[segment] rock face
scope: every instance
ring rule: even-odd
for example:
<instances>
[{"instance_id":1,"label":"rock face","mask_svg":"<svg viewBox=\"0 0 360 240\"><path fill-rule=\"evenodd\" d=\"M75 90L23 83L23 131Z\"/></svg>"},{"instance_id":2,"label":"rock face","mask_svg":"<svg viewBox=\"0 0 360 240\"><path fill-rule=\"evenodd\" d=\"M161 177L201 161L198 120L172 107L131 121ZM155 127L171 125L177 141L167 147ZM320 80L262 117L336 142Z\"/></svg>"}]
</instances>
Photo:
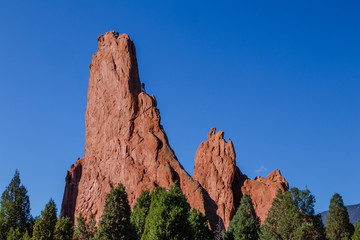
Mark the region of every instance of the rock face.
<instances>
[{"instance_id":1,"label":"rock face","mask_svg":"<svg viewBox=\"0 0 360 240\"><path fill-rule=\"evenodd\" d=\"M281 176L280 171L276 170L265 179L258 176L255 180L248 179L246 175L242 174L236 165L234 148L230 139L226 142L223 137L224 133L220 131L216 133L216 129L212 128L208 135L208 141L201 143L196 153L194 172L193 178L199 182L208 193L211 198L215 203L216 213L222 220L225 228L227 228L239 204L241 198L243 194L249 194L253 202L255 210L261 221L265 220L266 216L278 189L284 190L288 190L288 184L285 179Z\"/></svg>"},{"instance_id":2,"label":"rock face","mask_svg":"<svg viewBox=\"0 0 360 240\"><path fill-rule=\"evenodd\" d=\"M208 135L208 141L201 143L196 153L194 172L193 178L199 182L207 191L210 197L214 200L217 205L217 213L222 219L226 227L228 225L231 218L235 212L235 202L232 186L236 172L235 153L231 140L229 140L227 144L223 137L225 132L220 131L215 133L216 129L212 128Z\"/></svg>"},{"instance_id":3,"label":"rock face","mask_svg":"<svg viewBox=\"0 0 360 240\"><path fill-rule=\"evenodd\" d=\"M254 179L256 180L246 179L241 189L241 193L250 195L253 202L256 213L259 217L262 223L265 221L268 212L272 204L272 201L276 194L279 188L283 191L288 190L289 186L287 182L278 169L276 169L265 178L259 176Z\"/></svg>"},{"instance_id":4,"label":"rock face","mask_svg":"<svg viewBox=\"0 0 360 240\"><path fill-rule=\"evenodd\" d=\"M61 214L70 217L75 223L80 212L87 220L92 212L97 222L102 216L106 195L111 189L121 183L125 186L130 205L134 205L142 190L152 190L157 186L169 188L176 180L185 195L191 207L199 210L207 215L212 229L217 230L227 227L239 204L241 198L244 193L250 194L254 204L256 212L263 222L278 189L287 190L288 184L277 169L265 179L260 177L254 180L250 180L237 168L235 160L236 156L231 140L225 141L223 137L224 132L216 132L215 127L208 133L208 141L201 143L195 157L195 166L193 178L183 169L170 146L166 135L160 123L160 116L159 111L156 107L156 100L154 96L150 96L142 90L138 70L135 46L127 34L118 35L112 31L101 35L98 39L98 51L93 55L89 79L87 108L85 117L86 127L85 149L84 158L78 159L67 173Z\"/></svg>"},{"instance_id":5,"label":"rock face","mask_svg":"<svg viewBox=\"0 0 360 240\"><path fill-rule=\"evenodd\" d=\"M169 145L167 137L160 123L159 111L156 107L156 101L154 96L150 96L141 90L135 48L134 44L126 34L116 36L113 31L101 35L98 39L98 50L93 56L91 65L88 92L88 100L85 119L86 123L85 153L83 159L78 159L75 165L71 167L67 174L61 213L75 221L80 212L86 219L93 213L97 221L101 218L107 193L121 182L125 186L128 196L130 205L133 206L141 191L147 189L152 190L157 186L169 188L173 183L177 181L192 207L200 210L205 213L203 190L199 183L193 180L180 164Z\"/></svg>"}]
</instances>

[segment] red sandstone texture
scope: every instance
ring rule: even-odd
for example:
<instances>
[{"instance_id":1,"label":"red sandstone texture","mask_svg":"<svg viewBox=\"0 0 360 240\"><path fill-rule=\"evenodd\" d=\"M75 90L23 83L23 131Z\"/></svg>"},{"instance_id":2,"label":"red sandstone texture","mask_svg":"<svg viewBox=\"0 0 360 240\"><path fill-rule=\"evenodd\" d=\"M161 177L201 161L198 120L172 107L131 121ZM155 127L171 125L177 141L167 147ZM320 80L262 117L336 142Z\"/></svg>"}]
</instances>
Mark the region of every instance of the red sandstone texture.
<instances>
[{"instance_id":1,"label":"red sandstone texture","mask_svg":"<svg viewBox=\"0 0 360 240\"><path fill-rule=\"evenodd\" d=\"M254 180L246 179L241 189L243 194L249 194L253 202L256 213L259 217L262 223L265 221L268 212L271 206L274 196L275 198L278 189L284 190L282 191L288 190L289 186L287 182L278 169L276 169L265 178L257 176Z\"/></svg>"},{"instance_id":2,"label":"red sandstone texture","mask_svg":"<svg viewBox=\"0 0 360 240\"><path fill-rule=\"evenodd\" d=\"M234 180L236 168L235 157L235 152L231 140L229 139L228 143L223 139L224 132L220 131L215 134L215 128L212 128L208 135L208 141L201 143L196 153L195 160L195 164L193 178L199 182L207 191L210 197L214 200L217 205L217 213L223 220L225 226L227 226L235 212L235 205L232 187L232 184Z\"/></svg>"},{"instance_id":3,"label":"red sandstone texture","mask_svg":"<svg viewBox=\"0 0 360 240\"><path fill-rule=\"evenodd\" d=\"M169 145L167 137L160 123L160 116L159 111L156 107L156 101L154 96L150 96L141 90L134 44L126 34L115 36L114 32L108 32L98 38L98 50L93 56L91 65L88 92L88 100L85 119L86 125L85 151L84 158L77 161L67 174L66 183L62 207L62 214L76 220L80 213L87 219L92 212L97 221L101 218L104 206L106 194L114 187L121 183L125 186L128 196L130 205L133 206L141 191L147 189L151 191L157 186L168 188L177 180L192 208L204 211L204 198L202 192L202 188L199 183L193 180L180 164Z\"/></svg>"},{"instance_id":4,"label":"red sandstone texture","mask_svg":"<svg viewBox=\"0 0 360 240\"><path fill-rule=\"evenodd\" d=\"M159 111L156 107L156 99L141 90L135 47L127 34L117 35L112 31L101 35L98 39L98 51L93 55L88 88L88 100L85 118L86 126L85 151L84 158L78 159L67 173L61 213L75 221L80 213L87 219L93 213L97 221L101 218L105 202L105 198L110 189L121 183L125 186L128 195L130 206L134 205L142 190L152 190L157 186L168 188L177 181L192 208L197 209L207 215L212 229L227 227L237 208L243 194L248 192L253 200L256 212L263 222L278 188L285 190L289 187L279 171L275 171L265 179L260 177L255 180L250 180L239 169L236 165L234 148L231 141L226 142L223 138L223 131L216 132L214 127L208 135L208 141L201 144L196 154L193 178L183 169L170 146L166 135L160 123L160 116Z\"/></svg>"},{"instance_id":5,"label":"red sandstone texture","mask_svg":"<svg viewBox=\"0 0 360 240\"><path fill-rule=\"evenodd\" d=\"M226 142L223 137L224 133L220 131L216 133L216 129L212 128L208 135L208 140L200 144L195 157L195 165L193 178L199 182L208 193L211 198L216 204L217 214L223 221L226 229L233 216L243 194L249 194L253 202L255 210L261 221L265 220L268 211L272 204L272 201L279 189L284 191L288 189L288 184L285 179L281 176L280 171L276 170L265 179L258 176L255 180L250 180L237 168L235 159L236 157L232 143L230 139Z\"/></svg>"}]
</instances>

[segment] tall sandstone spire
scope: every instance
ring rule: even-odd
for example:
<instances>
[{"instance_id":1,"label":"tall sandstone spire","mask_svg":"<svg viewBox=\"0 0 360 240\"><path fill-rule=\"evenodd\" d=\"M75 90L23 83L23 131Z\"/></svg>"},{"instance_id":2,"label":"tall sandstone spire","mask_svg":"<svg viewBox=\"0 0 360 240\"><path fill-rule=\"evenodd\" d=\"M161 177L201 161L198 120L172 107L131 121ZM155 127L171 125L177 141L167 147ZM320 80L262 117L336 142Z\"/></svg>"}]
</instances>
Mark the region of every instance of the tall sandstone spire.
<instances>
[{"instance_id":1,"label":"tall sandstone spire","mask_svg":"<svg viewBox=\"0 0 360 240\"><path fill-rule=\"evenodd\" d=\"M242 174L236 165L235 152L231 141L226 142L223 138L223 132L216 132L214 127L208 135L208 141L201 143L195 157L194 179L185 171L179 162L170 146L166 135L160 123L160 116L159 111L156 107L156 99L141 90L135 47L127 34L118 35L112 30L98 37L98 51L93 55L90 71L87 108L85 118L86 126L85 149L84 158L78 159L67 173L61 212L63 216L68 216L75 222L80 213L88 220L92 212L97 222L102 216L106 195L111 189L121 183L125 186L130 205L134 205L142 190L152 190L157 186L168 188L175 182L179 184L191 207L199 210L207 216L213 230L226 228L234 214L244 193L250 194L253 201L256 212L263 222L278 188L285 190L289 187L286 181L277 169L265 179L260 177L255 180L248 179L246 175Z\"/></svg>"},{"instance_id":2,"label":"tall sandstone spire","mask_svg":"<svg viewBox=\"0 0 360 240\"><path fill-rule=\"evenodd\" d=\"M167 137L160 123L160 115L156 105L155 97L142 92L139 77L135 47L128 35L124 34L118 36L112 31L101 35L98 39L98 50L93 56L90 71L87 106L85 119L86 125L85 151L84 158L78 159L75 165L71 167L66 176L66 183L61 212L75 221L81 212L86 219L93 213L97 221L101 218L105 202L105 197L112 187L116 187L121 182L125 187L132 207L141 191L147 189L151 191L157 186L168 188L177 180L192 207L200 210L205 213L203 190L199 183L193 180L180 164L169 145Z\"/></svg>"}]
</instances>

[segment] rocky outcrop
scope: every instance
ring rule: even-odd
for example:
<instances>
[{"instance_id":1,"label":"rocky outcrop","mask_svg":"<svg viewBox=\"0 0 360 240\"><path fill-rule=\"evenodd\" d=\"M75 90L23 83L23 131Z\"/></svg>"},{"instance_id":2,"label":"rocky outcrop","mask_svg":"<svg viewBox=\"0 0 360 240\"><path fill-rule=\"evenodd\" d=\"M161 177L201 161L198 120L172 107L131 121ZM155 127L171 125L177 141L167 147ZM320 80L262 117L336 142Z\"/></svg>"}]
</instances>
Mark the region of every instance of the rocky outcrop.
<instances>
[{"instance_id":1,"label":"rocky outcrop","mask_svg":"<svg viewBox=\"0 0 360 240\"><path fill-rule=\"evenodd\" d=\"M266 216L278 189L284 190L288 190L288 184L285 179L281 176L280 171L276 170L265 179L258 176L255 180L250 180L246 175L242 174L236 164L236 155L230 138L227 143L223 138L224 134L222 131L216 133L216 129L212 128L209 133L207 141L201 143L196 153L194 172L193 178L199 182L208 193L215 203L217 215L222 219L225 229L228 226L239 204L241 198L243 194L249 194L254 204L255 210L261 221L265 220Z\"/></svg>"},{"instance_id":2,"label":"rocky outcrop","mask_svg":"<svg viewBox=\"0 0 360 240\"><path fill-rule=\"evenodd\" d=\"M93 212L96 222L102 217L106 194L120 183L124 185L127 193L130 205L134 205L137 198L143 190L152 190L157 186L168 188L176 181L179 185L191 206L207 215L212 229L218 230L227 227L239 204L242 195L246 193L250 195L254 203L256 213L264 220L278 188L285 190L289 186L279 171L275 171L266 178L248 179L239 169L236 165L236 157L233 145L230 139L226 142L223 137L224 133L213 128L208 135L208 141L201 143L195 157L195 165L193 179L182 167L170 146L166 135L160 123L161 120L155 97L149 95L141 89L137 63L135 46L127 34L118 35L112 31L101 35L98 39L98 51L93 55L90 71L87 108L85 117L86 129L84 157L77 160L67 173L61 214L70 217L74 222L80 213L87 219Z\"/></svg>"},{"instance_id":3,"label":"rocky outcrop","mask_svg":"<svg viewBox=\"0 0 360 240\"><path fill-rule=\"evenodd\" d=\"M265 178L257 176L255 180L247 179L245 181L241 188L241 193L250 195L254 205L255 211L261 222L265 221L267 214L272 204L273 199L276 195L277 191L280 189L283 191L288 190L289 186L287 182L278 169L276 169Z\"/></svg>"},{"instance_id":4,"label":"rocky outcrop","mask_svg":"<svg viewBox=\"0 0 360 240\"><path fill-rule=\"evenodd\" d=\"M75 221L81 212L86 219L93 213L97 221L101 218L104 206L106 194L114 187L121 183L125 186L128 196L130 205L133 206L141 191L147 189L151 191L157 186L168 188L177 180L192 207L200 210L205 213L203 190L199 183L193 180L180 164L170 146L166 135L160 123L160 116L159 111L156 107L156 99L141 90L135 47L127 34L117 35L112 31L101 35L98 39L98 50L93 56L91 65L88 92L88 100L85 119L86 125L85 151L84 158L77 161L75 165L71 167L67 174L61 213Z\"/></svg>"},{"instance_id":5,"label":"rocky outcrop","mask_svg":"<svg viewBox=\"0 0 360 240\"><path fill-rule=\"evenodd\" d=\"M232 186L234 179L236 170L235 153L231 140L229 139L228 143L223 139L224 132L220 131L216 133L216 129L212 128L208 135L208 141L201 143L196 153L195 160L195 164L193 178L199 182L207 191L209 195L217 205L217 213L222 219L226 227L228 225L231 218L235 212L235 202Z\"/></svg>"}]
</instances>

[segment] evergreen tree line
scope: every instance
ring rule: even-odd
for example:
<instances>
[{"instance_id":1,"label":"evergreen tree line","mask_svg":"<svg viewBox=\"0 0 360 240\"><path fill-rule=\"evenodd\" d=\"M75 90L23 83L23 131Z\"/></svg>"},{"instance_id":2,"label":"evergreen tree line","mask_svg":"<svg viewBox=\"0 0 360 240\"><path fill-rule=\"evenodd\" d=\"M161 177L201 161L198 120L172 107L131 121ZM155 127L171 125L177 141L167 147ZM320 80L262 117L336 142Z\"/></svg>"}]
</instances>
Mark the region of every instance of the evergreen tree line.
<instances>
[{"instance_id":1,"label":"evergreen tree line","mask_svg":"<svg viewBox=\"0 0 360 240\"><path fill-rule=\"evenodd\" d=\"M268 213L265 223L261 224L255 212L252 201L249 195L244 195L237 210L226 231L210 231L206 217L199 211L191 209L180 188L175 184L168 190L158 187L153 192L143 191L137 200L132 211L130 207L124 186L120 184L107 195L103 215L97 227L93 214L86 222L81 213L77 219L76 226L72 225L70 219L62 216L57 217L57 210L54 202L51 198L39 217L33 218L30 213L30 203L26 188L21 184L19 172L16 170L13 178L1 196L0 209L0 240L115 240L119 239L134 240L176 240L180 239L197 240L219 239L226 240L309 240L316 239L323 240L360 240L360 221L355 222L355 228L349 221L349 216L340 194L334 194L330 202L329 213L324 227L319 214L315 214L314 208L315 198L308 189L302 190L293 188L285 192L279 190Z\"/></svg>"}]
</instances>

